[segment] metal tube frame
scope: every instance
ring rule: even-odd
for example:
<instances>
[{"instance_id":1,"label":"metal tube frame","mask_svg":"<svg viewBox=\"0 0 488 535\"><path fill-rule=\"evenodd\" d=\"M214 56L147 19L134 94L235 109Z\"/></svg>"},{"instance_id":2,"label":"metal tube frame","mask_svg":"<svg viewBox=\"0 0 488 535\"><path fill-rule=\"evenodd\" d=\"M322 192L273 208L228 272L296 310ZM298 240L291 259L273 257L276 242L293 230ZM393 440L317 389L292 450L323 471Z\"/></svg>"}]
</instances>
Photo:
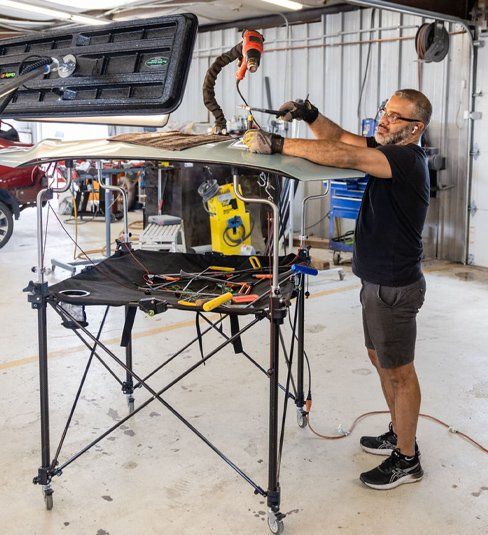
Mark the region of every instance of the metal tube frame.
<instances>
[{"instance_id":1,"label":"metal tube frame","mask_svg":"<svg viewBox=\"0 0 488 535\"><path fill-rule=\"evenodd\" d=\"M295 403L297 411L297 420L300 427L305 427L307 414L304 408L305 403L304 384L304 335L305 313L305 286L306 276L301 273L297 275L298 285L298 295L297 299L298 315L297 367L297 390ZM301 223L299 241L299 256L306 260L310 259L308 250L305 245L306 239L306 206L309 201L312 200L325 198L328 194L330 189L330 182L327 182L324 193L311 195L304 198L302 202Z\"/></svg>"},{"instance_id":2,"label":"metal tube frame","mask_svg":"<svg viewBox=\"0 0 488 535\"><path fill-rule=\"evenodd\" d=\"M269 294L270 304L269 313L256 314L256 318L229 338L226 334L225 341L157 392L148 385L145 380L137 375L132 368L132 347L128 346L125 363L120 359L83 326L66 310L48 298L47 284L44 280L42 216L42 194L39 195L38 218L38 283L29 299L38 310L39 349L41 402L41 429L42 463L34 482L42 485L48 509L52 508L52 498L51 479L53 475L60 475L63 469L92 447L129 418L133 416L152 401L156 399L213 450L232 468L251 485L257 493L267 497L268 513L268 524L272 525L281 524L284 516L280 510L278 410L279 375L279 354L281 338L280 326L288 313L281 295L279 273L278 206L270 200L246 198L240 194L237 173L233 177L236 196L245 202L254 202L266 204L273 210L273 249L272 282ZM219 450L186 419L160 396L161 395L254 325L264 318L268 318L270 322L270 365L266 373L270 381L269 404L269 447L268 488L266 492L260 487ZM49 428L47 349L47 305L48 301L60 316L68 319L78 327L73 331L91 352L82 380L81 389L94 356L108 368L97 351L97 345L120 366L124 369L128 378L135 380L151 394L150 398L127 416L60 466L57 466L57 456L60 450L59 446L55 459L50 463ZM288 394L291 371L291 356L290 354L289 369L286 390ZM66 188L51 191L64 191L70 187L71 165L68 174L69 179ZM126 237L128 237L127 226L127 213L125 209L125 221ZM76 399L69 416L72 417L77 401ZM101 165L98 163L99 178L102 178ZM285 397L285 405L288 397L295 397L291 393ZM123 190L123 196L126 209L126 196ZM111 185L108 189L122 189ZM254 362L261 371L264 369ZM66 436L66 428L61 440ZM89 344L88 339L92 341L93 345ZM281 442L284 429L282 427ZM103 187L102 179L99 184Z\"/></svg>"},{"instance_id":3,"label":"metal tube frame","mask_svg":"<svg viewBox=\"0 0 488 535\"><path fill-rule=\"evenodd\" d=\"M38 316L38 347L39 369L40 403L41 449L41 465L33 482L42 485L44 498L48 509L52 509L52 496L53 492L50 483L50 440L49 407L48 363L47 336L47 284L44 278L45 271L44 258L43 200L51 201L54 193L61 193L70 189L72 178L72 161L66 161L67 173L66 186L59 188L51 187L43 188L38 192L36 201L37 213L37 266L35 270L37 274L37 283L31 282L26 289L29 293L28 300L33 308L37 310Z\"/></svg>"},{"instance_id":4,"label":"metal tube frame","mask_svg":"<svg viewBox=\"0 0 488 535\"><path fill-rule=\"evenodd\" d=\"M239 178L237 170L233 170L233 182L234 192L237 198L248 203L265 204L271 208L273 215L273 243L272 266L272 282L270 298L270 360L268 373L270 380L269 405L269 438L268 461L268 488L267 492L268 524L279 529L284 516L280 511L280 503L281 499L279 479L278 456L279 443L278 428L279 424L278 403L280 326L283 322L287 312L281 297L279 282L279 208L272 200L252 197L248 198L242 195L239 190Z\"/></svg>"},{"instance_id":5,"label":"metal tube frame","mask_svg":"<svg viewBox=\"0 0 488 535\"><path fill-rule=\"evenodd\" d=\"M132 332L130 332L128 336L128 342L125 350L126 364L127 368L126 375L126 380L122 384L122 389L123 393L127 396L127 401L130 413L134 410L134 399L133 395L134 391L134 386L132 373L133 367L132 337ZM126 318L129 313L129 305L125 305L125 312Z\"/></svg>"},{"instance_id":6,"label":"metal tube frame","mask_svg":"<svg viewBox=\"0 0 488 535\"><path fill-rule=\"evenodd\" d=\"M66 317L78 326L74 331L78 338L91 350L89 343L78 331L82 331L90 340L101 347L105 353L109 356L120 366L135 379L146 389L152 396L136 409L89 444L68 460L54 470L51 475L61 475L63 469L74 461L127 420L132 417L143 408L156 399L168 410L204 442L232 468L254 488L255 492L264 496L267 494L248 476L240 469L215 446L185 418L167 402L160 396L171 388L190 373L220 351L224 347L233 341L241 334L263 319L261 316L254 319L228 340L213 350L157 392L132 370L127 367L124 362L120 359L83 326L68 312L58 305L53 305L55 310L62 317Z\"/></svg>"},{"instance_id":7,"label":"metal tube frame","mask_svg":"<svg viewBox=\"0 0 488 535\"><path fill-rule=\"evenodd\" d=\"M305 235L306 225L305 221L306 219L306 205L308 201L315 199L319 199L324 198L328 195L330 188L330 183L328 180L325 191L323 193L319 194L310 195L304 198L302 202L301 223L299 241L299 249L305 249L305 241L307 236Z\"/></svg>"},{"instance_id":8,"label":"metal tube frame","mask_svg":"<svg viewBox=\"0 0 488 535\"><path fill-rule=\"evenodd\" d=\"M271 315L264 311L257 313L255 318L233 335L229 337L217 327L221 320L213 322L201 314L210 326L204 333L215 328L226 340L158 391L153 390L147 383L145 379L140 377L133 371L131 358L125 363L120 359L99 340L109 307L107 308L96 336L89 332L87 328L80 324L71 314L55 301L48 301L61 318L67 319L78 327L73 330L76 335L91 352L83 373L80 384L54 458L49 459L49 449L43 449L43 454L46 458L36 478L34 478L34 483L44 484L42 478L47 482L43 485L44 494L48 493L52 508L52 497L51 480L53 476L60 475L64 469L134 415L156 399L202 440L245 480L254 488L255 493L265 496L269 495L204 436L185 418L160 396L168 390L194 370L235 340L242 334L264 318L271 320ZM131 380L137 380L137 386L143 386L152 396L135 409L129 410L129 414L60 465L58 458L79 399L89 370L94 357L121 383L117 376L96 349L99 348L115 361L126 373ZM256 362L251 356L244 352L244 356L249 360L272 381L278 375L272 375ZM286 399L295 397L288 390L288 382L286 389L278 383L278 387L287 393ZM276 507L273 513L273 518L283 518ZM271 464L276 470L270 469L270 474L276 474L277 464ZM276 490L271 497L276 502ZM174 359L174 356L165 362L167 363ZM279 483L274 488L279 490ZM293 340L296 334L292 332ZM289 368L291 364L287 361ZM154 375L150 373L147 377ZM178 351L175 355L182 352Z\"/></svg>"},{"instance_id":9,"label":"metal tube frame","mask_svg":"<svg viewBox=\"0 0 488 535\"><path fill-rule=\"evenodd\" d=\"M272 295L276 296L280 296L279 277L279 210L277 205L273 202L271 200L258 198L247 198L242 195L239 190L239 178L237 173L233 173L233 184L236 197L244 202L259 204L265 204L271 208L273 213L273 251L272 274Z\"/></svg>"},{"instance_id":10,"label":"metal tube frame","mask_svg":"<svg viewBox=\"0 0 488 535\"><path fill-rule=\"evenodd\" d=\"M128 206L127 193L125 189L119 186L112 185L109 183L109 179L105 180L103 174L103 165L101 160L97 160L96 163L97 175L100 187L105 190L105 209L106 231L106 256L110 258L111 252L110 225L111 221L110 200L110 191L116 191L122 194L123 204L123 211L124 231L123 242L128 245L129 241L128 216Z\"/></svg>"},{"instance_id":11,"label":"metal tube frame","mask_svg":"<svg viewBox=\"0 0 488 535\"><path fill-rule=\"evenodd\" d=\"M223 460L249 483L253 486L254 490L265 497L267 493L233 463L178 412L160 397L163 394L225 347L230 344L238 337L268 315L260 314L231 337L224 335L225 341L207 354L200 360L183 372L177 377L156 392L141 378L99 340L100 330L98 335L94 336L83 326L66 310L56 303L51 303L54 309L63 319L67 318L78 327L73 331L90 351L90 358L82 378L82 384L86 377L86 373L94 355L108 368L108 365L96 350L98 346L133 378L150 393L151 397L122 419L91 442L81 450L59 466L57 457L60 450L59 446L55 458L50 464L49 478L55 475L61 475L63 469L74 461L134 415L156 399L161 403L220 456ZM218 330L216 324L205 318L213 327ZM66 435L67 428L62 435L62 441ZM73 414L77 399L70 414ZM256 362L257 367L266 373ZM89 339L95 344L90 346ZM81 335L79 331L83 332L85 336Z\"/></svg>"}]
</instances>

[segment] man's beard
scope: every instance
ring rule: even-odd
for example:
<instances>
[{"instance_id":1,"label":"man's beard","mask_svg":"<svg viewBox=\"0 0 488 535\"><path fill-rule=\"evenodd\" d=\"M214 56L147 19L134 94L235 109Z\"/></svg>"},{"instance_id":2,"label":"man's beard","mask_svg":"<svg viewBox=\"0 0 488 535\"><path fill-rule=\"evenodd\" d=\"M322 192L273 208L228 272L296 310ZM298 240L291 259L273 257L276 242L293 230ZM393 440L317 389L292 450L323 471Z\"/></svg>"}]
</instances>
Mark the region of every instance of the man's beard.
<instances>
[{"instance_id":1,"label":"man's beard","mask_svg":"<svg viewBox=\"0 0 488 535\"><path fill-rule=\"evenodd\" d=\"M406 127L394 133L382 134L377 130L374 137L377 143L381 145L397 144L402 142L406 140L411 134L411 126L406 126Z\"/></svg>"}]
</instances>

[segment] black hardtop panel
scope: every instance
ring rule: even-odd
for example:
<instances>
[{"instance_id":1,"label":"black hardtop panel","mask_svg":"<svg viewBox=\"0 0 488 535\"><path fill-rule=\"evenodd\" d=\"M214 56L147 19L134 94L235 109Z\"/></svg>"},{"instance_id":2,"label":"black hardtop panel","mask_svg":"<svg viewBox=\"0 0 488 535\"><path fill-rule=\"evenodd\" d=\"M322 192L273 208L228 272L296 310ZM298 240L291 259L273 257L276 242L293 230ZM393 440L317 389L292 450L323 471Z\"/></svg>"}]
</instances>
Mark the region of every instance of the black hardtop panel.
<instances>
[{"instance_id":1,"label":"black hardtop panel","mask_svg":"<svg viewBox=\"0 0 488 535\"><path fill-rule=\"evenodd\" d=\"M77 58L78 70L69 78L60 78L56 72L31 80L19 89L2 114L6 118L52 118L65 116L166 114L175 110L182 101L198 25L197 19L192 13L141 20L119 22L103 26L79 27L55 31L46 31L17 38L0 40L0 86L18 76L19 70L45 56L59 58L72 54Z\"/></svg>"}]
</instances>

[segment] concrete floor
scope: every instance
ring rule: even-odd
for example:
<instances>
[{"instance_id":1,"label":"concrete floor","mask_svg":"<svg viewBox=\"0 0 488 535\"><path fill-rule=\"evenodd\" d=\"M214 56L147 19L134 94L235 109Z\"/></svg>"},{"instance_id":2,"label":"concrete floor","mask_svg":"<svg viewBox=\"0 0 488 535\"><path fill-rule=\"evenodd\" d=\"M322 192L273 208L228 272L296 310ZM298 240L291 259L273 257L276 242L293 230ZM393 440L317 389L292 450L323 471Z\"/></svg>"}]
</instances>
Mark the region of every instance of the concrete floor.
<instances>
[{"instance_id":1,"label":"concrete floor","mask_svg":"<svg viewBox=\"0 0 488 535\"><path fill-rule=\"evenodd\" d=\"M54 510L45 511L40 488L31 484L40 461L36 316L21 290L33 276L29 269L35 264L35 210L24 211L10 242L0 253L2 279L0 347L0 435L2 439L0 481L0 532L8 534L117 534L267 534L264 500L156 401L54 479ZM389 420L385 415L364 419L350 437L335 441L321 440L296 425L294 409L290 407L281 473L282 511L286 513L285 534L306 534L482 534L488 533L488 468L486 454L434 423L421 419L418 435L425 475L422 482L383 493L365 488L358 480L359 473L375 466L381 459L362 452L357 444L361 434L383 433ZM438 417L486 445L488 441L488 272L453 264L433 262L426 265L427 299L419 317L417 365L423 392L422 411ZM313 280L307 308L306 343L313 370L313 396L312 425L323 433L334 434L338 426L348 427L361 412L385 409L378 382L363 349L357 279L348 272L345 281L326 275ZM167 399L262 486L267 487L267 386L265 377L240 356L227 349L168 393ZM88 356L72 333L59 325L59 319L52 311L49 315L51 434L54 449ZM126 401L117 384L99 364L94 364L65 446L62 460L127 413ZM136 368L143 374L194 334L193 317L173 311L153 318L137 315L134 346ZM51 215L47 256L70 260L70 243ZM264 323L243 338L245 348L266 367L268 339ZM120 355L121 309L111 313L103 338ZM103 242L103 223L92 223L79 227L80 242L89 249ZM169 370L156 377L151 383L155 388L201 357L193 347ZM102 311L89 309L90 326L95 330ZM56 271L48 280L56 282L67 273ZM204 344L208 348L219 339L213 335ZM139 389L136 400L147 398Z\"/></svg>"}]
</instances>

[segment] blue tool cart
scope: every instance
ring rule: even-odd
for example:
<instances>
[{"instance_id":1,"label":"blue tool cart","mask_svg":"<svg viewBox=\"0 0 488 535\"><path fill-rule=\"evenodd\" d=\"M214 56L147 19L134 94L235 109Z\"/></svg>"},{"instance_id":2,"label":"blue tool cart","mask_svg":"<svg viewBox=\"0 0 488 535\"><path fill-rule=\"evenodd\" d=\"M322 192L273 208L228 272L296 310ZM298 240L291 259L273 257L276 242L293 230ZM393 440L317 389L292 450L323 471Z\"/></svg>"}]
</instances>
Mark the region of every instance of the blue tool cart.
<instances>
[{"instance_id":1,"label":"blue tool cart","mask_svg":"<svg viewBox=\"0 0 488 535\"><path fill-rule=\"evenodd\" d=\"M350 231L342 236L336 236L336 219L351 219L356 221L365 188L368 180L363 178L340 181L331 181L330 192L329 236L329 247L333 252L333 261L334 265L339 265L341 258L341 252L353 252L354 231Z\"/></svg>"}]
</instances>

